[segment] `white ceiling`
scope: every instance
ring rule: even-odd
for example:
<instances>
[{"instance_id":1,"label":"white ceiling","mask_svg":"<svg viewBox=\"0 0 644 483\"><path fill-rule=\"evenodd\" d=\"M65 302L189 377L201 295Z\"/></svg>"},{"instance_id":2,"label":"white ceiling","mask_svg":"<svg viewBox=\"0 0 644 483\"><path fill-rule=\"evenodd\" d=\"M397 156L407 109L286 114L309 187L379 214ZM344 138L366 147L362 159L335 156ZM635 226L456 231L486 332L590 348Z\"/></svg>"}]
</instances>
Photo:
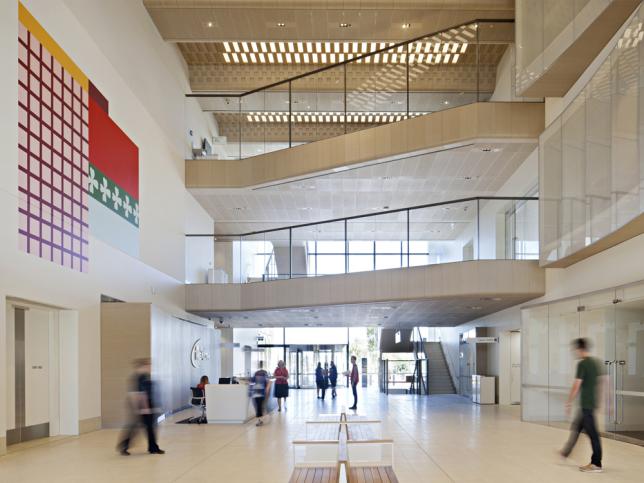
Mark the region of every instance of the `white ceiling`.
<instances>
[{"instance_id":1,"label":"white ceiling","mask_svg":"<svg viewBox=\"0 0 644 483\"><path fill-rule=\"evenodd\" d=\"M410 328L416 326L455 326L527 301L533 296L514 295L488 297L447 298L443 299L399 301L388 303L358 304L334 306L303 307L294 309L264 310L241 312L209 312L198 314L216 321L215 326L242 327L300 327L304 326L345 327L381 326L387 328ZM219 323L220 317L223 323Z\"/></svg>"},{"instance_id":2,"label":"white ceiling","mask_svg":"<svg viewBox=\"0 0 644 483\"><path fill-rule=\"evenodd\" d=\"M237 234L369 213L476 196L493 196L535 148L536 142L505 142L499 143L478 143L448 150L317 176L307 179L253 189L194 189L190 190L215 221L215 232L219 234ZM456 212L434 211L421 216L422 221L465 221L453 218ZM391 214L391 221L401 222ZM520 197L524 193L514 193Z\"/></svg>"}]
</instances>

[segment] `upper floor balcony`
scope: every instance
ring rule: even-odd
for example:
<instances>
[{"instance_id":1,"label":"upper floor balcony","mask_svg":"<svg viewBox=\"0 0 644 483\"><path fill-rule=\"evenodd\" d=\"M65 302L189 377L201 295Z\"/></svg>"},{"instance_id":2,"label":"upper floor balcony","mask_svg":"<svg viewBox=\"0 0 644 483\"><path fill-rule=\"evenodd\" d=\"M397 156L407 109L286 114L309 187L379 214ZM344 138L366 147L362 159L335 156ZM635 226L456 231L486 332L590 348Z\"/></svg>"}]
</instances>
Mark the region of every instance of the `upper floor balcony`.
<instances>
[{"instance_id":1,"label":"upper floor balcony","mask_svg":"<svg viewBox=\"0 0 644 483\"><path fill-rule=\"evenodd\" d=\"M396 44L384 42L225 42L215 55L231 63L244 63L250 67L269 63L287 67L294 64L310 66L310 72L246 92L193 93L186 97L187 109L197 103L200 109L210 114L217 126L218 136L211 140L196 136L192 140L194 149L186 154L186 185L190 188L241 188L301 177L320 172L344 169L354 165L422 153L488 140L535 140L544 128L543 104L514 97L514 24L510 19L471 22Z\"/></svg>"},{"instance_id":2,"label":"upper floor balcony","mask_svg":"<svg viewBox=\"0 0 644 483\"><path fill-rule=\"evenodd\" d=\"M187 309L201 315L241 319L246 311L358 304L384 304L396 301L409 302L400 313L401 318L407 309L422 315L464 322L467 317L474 318L542 295L545 289L543 271L538 266L538 215L536 198L485 198L481 197L440 203L238 235L191 234L188 238L190 252L197 255L188 262ZM297 317L303 313L287 311L285 316Z\"/></svg>"}]
</instances>

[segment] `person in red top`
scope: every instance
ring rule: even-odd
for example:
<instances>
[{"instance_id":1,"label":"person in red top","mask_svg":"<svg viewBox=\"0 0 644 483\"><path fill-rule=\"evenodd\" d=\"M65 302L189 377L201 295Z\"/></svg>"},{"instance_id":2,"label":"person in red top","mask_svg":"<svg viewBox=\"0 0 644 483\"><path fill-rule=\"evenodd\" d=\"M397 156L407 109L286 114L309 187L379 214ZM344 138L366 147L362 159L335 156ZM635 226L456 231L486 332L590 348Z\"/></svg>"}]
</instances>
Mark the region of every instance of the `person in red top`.
<instances>
[{"instance_id":1,"label":"person in red top","mask_svg":"<svg viewBox=\"0 0 644 483\"><path fill-rule=\"evenodd\" d=\"M288 396L289 388L288 380L289 376L288 370L286 369L284 361L280 360L277 367L274 372L275 382L275 389L274 394L277 399L278 403L278 411L282 411L282 399L284 399L284 408L286 411L285 400Z\"/></svg>"},{"instance_id":2,"label":"person in red top","mask_svg":"<svg viewBox=\"0 0 644 483\"><path fill-rule=\"evenodd\" d=\"M359 373L358 368L356 363L357 359L355 355L351 355L351 361L352 367L350 375L350 379L354 400L353 406L348 409L355 410L357 409L357 402L358 398L357 393L357 388L359 381Z\"/></svg>"}]
</instances>

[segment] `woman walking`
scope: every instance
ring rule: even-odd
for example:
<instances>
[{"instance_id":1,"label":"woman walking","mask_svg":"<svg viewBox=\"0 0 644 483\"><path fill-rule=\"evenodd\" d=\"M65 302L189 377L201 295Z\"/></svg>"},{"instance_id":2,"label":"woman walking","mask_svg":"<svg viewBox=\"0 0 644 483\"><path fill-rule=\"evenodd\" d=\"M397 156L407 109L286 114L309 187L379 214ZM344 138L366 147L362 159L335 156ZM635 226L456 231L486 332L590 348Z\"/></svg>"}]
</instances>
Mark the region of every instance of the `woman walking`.
<instances>
[{"instance_id":1,"label":"woman walking","mask_svg":"<svg viewBox=\"0 0 644 483\"><path fill-rule=\"evenodd\" d=\"M288 382L289 374L287 369L286 369L284 361L280 360L277 365L277 367L274 372L275 382L275 391L274 393L278 403L278 412L281 412L282 408L282 399L284 399L284 408L286 411L286 399L288 396L289 390L289 386Z\"/></svg>"}]
</instances>

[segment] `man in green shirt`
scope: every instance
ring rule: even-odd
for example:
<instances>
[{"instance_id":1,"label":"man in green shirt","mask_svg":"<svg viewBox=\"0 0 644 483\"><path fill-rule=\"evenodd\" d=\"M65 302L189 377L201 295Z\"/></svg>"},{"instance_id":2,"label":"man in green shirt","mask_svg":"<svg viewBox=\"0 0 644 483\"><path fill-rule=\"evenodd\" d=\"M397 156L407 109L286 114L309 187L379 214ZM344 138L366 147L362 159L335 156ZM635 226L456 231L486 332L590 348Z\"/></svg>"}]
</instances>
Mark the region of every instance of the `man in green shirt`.
<instances>
[{"instance_id":1,"label":"man in green shirt","mask_svg":"<svg viewBox=\"0 0 644 483\"><path fill-rule=\"evenodd\" d=\"M598 405L597 400L602 372L602 367L599 361L591 357L587 339L580 338L573 341L573 347L579 360L577 367L575 379L566 404L566 414L570 414L572 404L579 393L580 409L572 424L570 437L565 447L560 453L564 458L569 456L577 441L581 431L585 431L590 439L593 453L590 463L579 468L582 472L602 472L602 451L600 439L595 419L594 412Z\"/></svg>"}]
</instances>

